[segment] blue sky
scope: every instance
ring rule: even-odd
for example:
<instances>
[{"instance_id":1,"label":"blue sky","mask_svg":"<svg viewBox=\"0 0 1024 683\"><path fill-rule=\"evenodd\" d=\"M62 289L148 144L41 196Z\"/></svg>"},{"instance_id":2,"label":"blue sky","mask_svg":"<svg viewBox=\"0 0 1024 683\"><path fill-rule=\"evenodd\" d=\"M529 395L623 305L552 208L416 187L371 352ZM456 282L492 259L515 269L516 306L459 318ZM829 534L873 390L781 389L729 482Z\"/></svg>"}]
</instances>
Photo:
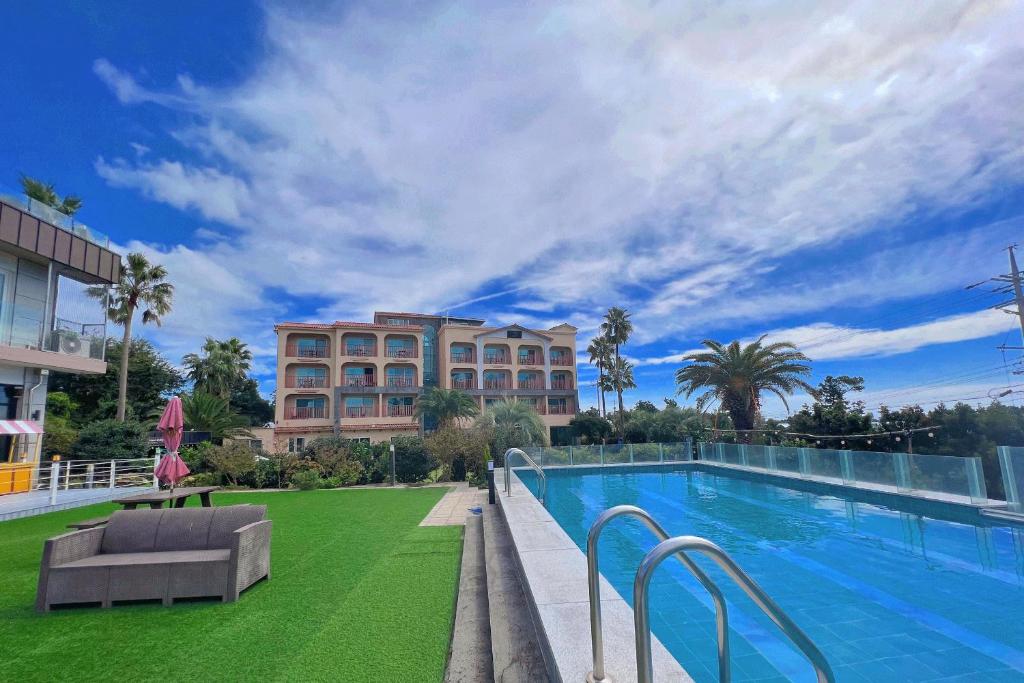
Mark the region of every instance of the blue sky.
<instances>
[{"instance_id":1,"label":"blue sky","mask_svg":"<svg viewBox=\"0 0 1024 683\"><path fill-rule=\"evenodd\" d=\"M107 3L22 3L4 10L8 32L0 48L0 77L8 97L0 122L0 185L15 186L22 171L86 198L81 219L110 235L122 251L143 250L168 267L179 293L163 330L145 330L175 361L207 335L240 337L254 347L264 390L271 391L275 320L366 320L374 309L443 311L538 327L566 321L580 327L583 348L608 305L633 310L636 336L627 348L640 386L627 400L669 397L679 356L706 339L792 339L814 359L815 378L838 373L864 375L869 406L978 397L1024 380L995 346L1021 343L1013 317L986 309L1000 299L963 286L1007 270L1005 245L1024 240L1024 50L1024 6L1012 3L670 3L592 1L519 6L484 3L307 4L301 12L276 3L199 3L115 7Z\"/></svg>"}]
</instances>

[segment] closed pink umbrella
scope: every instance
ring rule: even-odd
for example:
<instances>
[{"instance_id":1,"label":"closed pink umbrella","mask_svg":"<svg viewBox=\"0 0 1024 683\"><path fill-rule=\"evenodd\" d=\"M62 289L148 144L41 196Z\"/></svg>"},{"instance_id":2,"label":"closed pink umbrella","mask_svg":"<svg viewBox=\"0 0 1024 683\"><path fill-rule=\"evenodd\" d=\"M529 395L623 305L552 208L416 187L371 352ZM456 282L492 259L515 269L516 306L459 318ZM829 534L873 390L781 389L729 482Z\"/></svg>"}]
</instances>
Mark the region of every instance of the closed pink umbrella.
<instances>
[{"instance_id":1,"label":"closed pink umbrella","mask_svg":"<svg viewBox=\"0 0 1024 683\"><path fill-rule=\"evenodd\" d=\"M189 474L189 470L178 454L178 449L181 443L183 427L183 414L181 400L177 397L172 397L167 405L158 424L158 428L163 434L163 442L168 452L161 460L155 472L156 478L170 486L171 491L180 480Z\"/></svg>"}]
</instances>

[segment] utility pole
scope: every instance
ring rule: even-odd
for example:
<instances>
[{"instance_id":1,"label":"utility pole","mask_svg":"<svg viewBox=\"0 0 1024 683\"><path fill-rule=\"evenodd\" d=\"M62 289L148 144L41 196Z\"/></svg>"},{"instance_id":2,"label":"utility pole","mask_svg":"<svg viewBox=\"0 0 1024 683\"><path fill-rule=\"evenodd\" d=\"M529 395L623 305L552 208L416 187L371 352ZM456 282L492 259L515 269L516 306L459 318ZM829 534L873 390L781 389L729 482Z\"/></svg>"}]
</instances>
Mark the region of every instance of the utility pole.
<instances>
[{"instance_id":1,"label":"utility pole","mask_svg":"<svg viewBox=\"0 0 1024 683\"><path fill-rule=\"evenodd\" d=\"M1010 276L1012 283L1014 297L1014 301L1017 307L1016 314L1019 319L1022 337L1022 345L1024 345L1024 293L1022 293L1021 275L1018 269L1015 257L1014 250L1015 245L1011 245L1007 247L1011 272ZM1013 311L1007 311L1009 314Z\"/></svg>"},{"instance_id":2,"label":"utility pole","mask_svg":"<svg viewBox=\"0 0 1024 683\"><path fill-rule=\"evenodd\" d=\"M997 276L968 286L968 290L988 284L995 284L988 291L997 294L1011 294L1012 298L990 307L1018 317L1020 326L1022 346L1015 347L1003 345L996 347L1003 351L1011 349L1018 350L1024 350L1024 279L1018 267L1015 256L1016 243L1007 246L1010 268L1010 273Z\"/></svg>"}]
</instances>

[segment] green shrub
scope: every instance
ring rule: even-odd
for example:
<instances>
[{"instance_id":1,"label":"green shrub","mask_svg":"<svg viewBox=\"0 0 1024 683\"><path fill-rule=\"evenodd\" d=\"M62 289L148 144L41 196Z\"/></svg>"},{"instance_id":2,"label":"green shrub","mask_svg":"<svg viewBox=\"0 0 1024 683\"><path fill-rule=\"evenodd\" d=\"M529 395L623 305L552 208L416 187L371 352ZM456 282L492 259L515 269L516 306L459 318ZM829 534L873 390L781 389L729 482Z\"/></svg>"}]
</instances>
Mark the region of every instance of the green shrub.
<instances>
[{"instance_id":1,"label":"green shrub","mask_svg":"<svg viewBox=\"0 0 1024 683\"><path fill-rule=\"evenodd\" d=\"M200 472L184 478L178 485L182 487L187 486L217 486L222 483L222 479L221 475L213 472Z\"/></svg>"},{"instance_id":2,"label":"green shrub","mask_svg":"<svg viewBox=\"0 0 1024 683\"><path fill-rule=\"evenodd\" d=\"M430 472L437 466L437 462L427 450L422 437L414 437L396 437L393 441L396 451L396 478L398 482L407 483L414 483L424 481Z\"/></svg>"},{"instance_id":3,"label":"green shrub","mask_svg":"<svg viewBox=\"0 0 1024 683\"><path fill-rule=\"evenodd\" d=\"M230 484L237 486L241 480L254 472L256 468L256 454L246 442L230 441L212 449L209 454L209 461L214 471L226 477Z\"/></svg>"},{"instance_id":4,"label":"green shrub","mask_svg":"<svg viewBox=\"0 0 1024 683\"><path fill-rule=\"evenodd\" d=\"M101 460L135 458L144 457L148 450L147 432L141 423L132 421L120 421L111 419L94 422L81 429L77 440L71 448L72 459L87 460Z\"/></svg>"},{"instance_id":5,"label":"green shrub","mask_svg":"<svg viewBox=\"0 0 1024 683\"><path fill-rule=\"evenodd\" d=\"M299 471L293 474L290 479L290 485L302 490L312 490L320 488L323 480L317 471L307 469Z\"/></svg>"},{"instance_id":6,"label":"green shrub","mask_svg":"<svg viewBox=\"0 0 1024 683\"><path fill-rule=\"evenodd\" d=\"M193 445L182 447L179 451L179 455L188 467L191 473L208 472L213 469L209 459L211 452L216 448L212 442L206 441Z\"/></svg>"}]
</instances>

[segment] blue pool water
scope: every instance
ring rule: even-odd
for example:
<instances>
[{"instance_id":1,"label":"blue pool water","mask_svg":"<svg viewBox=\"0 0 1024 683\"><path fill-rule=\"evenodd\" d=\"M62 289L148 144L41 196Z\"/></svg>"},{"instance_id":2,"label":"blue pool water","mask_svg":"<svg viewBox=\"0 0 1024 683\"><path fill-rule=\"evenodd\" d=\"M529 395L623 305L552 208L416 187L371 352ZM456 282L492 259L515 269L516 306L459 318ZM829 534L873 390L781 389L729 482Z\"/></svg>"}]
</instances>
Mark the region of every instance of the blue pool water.
<instances>
[{"instance_id":1,"label":"blue pool water","mask_svg":"<svg viewBox=\"0 0 1024 683\"><path fill-rule=\"evenodd\" d=\"M546 507L582 550L588 530L598 513L616 504L633 504L648 510L672 535L696 534L722 546L788 613L825 653L841 683L867 681L1024 681L1024 532L1021 528L942 520L959 518L954 507L929 503L932 516L776 486L756 480L679 467L672 470L549 470ZM705 591L676 562L665 562L651 584L651 622L656 635L697 681L718 680L713 609ZM782 638L775 626L710 562L701 557L697 560L722 587L729 602L733 672L735 681L815 680L808 662ZM604 530L600 547L602 573L632 605L632 582L640 559L655 543L649 532L634 520L619 519ZM532 487L530 473L520 474Z\"/></svg>"}]
</instances>

